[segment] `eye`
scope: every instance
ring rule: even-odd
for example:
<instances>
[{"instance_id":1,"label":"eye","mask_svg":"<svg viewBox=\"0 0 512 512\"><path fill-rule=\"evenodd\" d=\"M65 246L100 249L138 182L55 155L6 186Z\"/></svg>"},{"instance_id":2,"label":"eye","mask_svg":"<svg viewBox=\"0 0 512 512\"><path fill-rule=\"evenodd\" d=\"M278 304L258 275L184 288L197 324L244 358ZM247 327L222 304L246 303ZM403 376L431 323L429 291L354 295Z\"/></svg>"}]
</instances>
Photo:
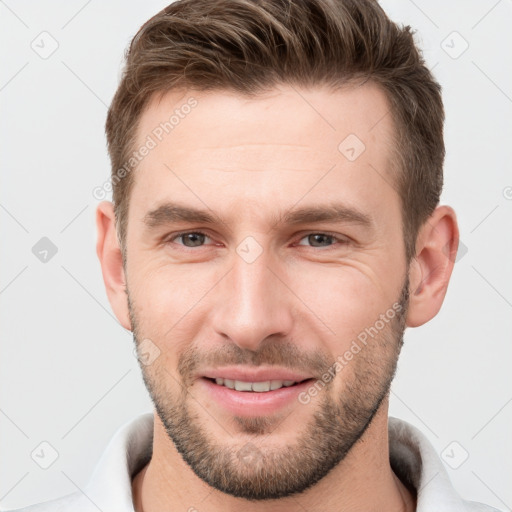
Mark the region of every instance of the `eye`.
<instances>
[{"instance_id":1,"label":"eye","mask_svg":"<svg viewBox=\"0 0 512 512\"><path fill-rule=\"evenodd\" d=\"M297 245L303 245L315 248L328 248L337 244L346 244L350 241L344 237L340 237L334 234L321 232L316 233L310 233L302 237ZM211 243L211 238L206 234L200 231L191 231L189 232L183 232L174 234L165 240L165 243L174 243L182 246L186 248L194 248L204 246L209 239ZM305 239L306 243L302 243Z\"/></svg>"},{"instance_id":2,"label":"eye","mask_svg":"<svg viewBox=\"0 0 512 512\"><path fill-rule=\"evenodd\" d=\"M333 245L337 242L344 244L349 242L344 238L340 238L333 234L327 233L310 233L302 238L301 240L307 240L311 244L310 247L329 247ZM299 245L308 245L299 242L298 246ZM336 241L333 243L328 243L328 242Z\"/></svg>"},{"instance_id":3,"label":"eye","mask_svg":"<svg viewBox=\"0 0 512 512\"><path fill-rule=\"evenodd\" d=\"M175 240L181 239L183 243L178 243L178 245L182 245L189 248L198 247L204 245L205 239L210 239L205 233L197 231L192 232L185 232L179 233L166 240L166 242L171 242L175 243Z\"/></svg>"}]
</instances>

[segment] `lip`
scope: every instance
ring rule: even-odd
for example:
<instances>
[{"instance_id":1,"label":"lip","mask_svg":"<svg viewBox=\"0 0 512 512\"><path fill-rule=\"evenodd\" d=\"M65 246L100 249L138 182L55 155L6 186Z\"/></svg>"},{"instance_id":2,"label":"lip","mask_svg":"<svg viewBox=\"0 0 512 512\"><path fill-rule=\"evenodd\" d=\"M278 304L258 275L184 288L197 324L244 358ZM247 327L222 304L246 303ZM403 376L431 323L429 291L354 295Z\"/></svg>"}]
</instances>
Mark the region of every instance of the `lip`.
<instances>
[{"instance_id":1,"label":"lip","mask_svg":"<svg viewBox=\"0 0 512 512\"><path fill-rule=\"evenodd\" d=\"M269 415L274 413L285 407L298 401L298 395L309 387L312 383L314 379L311 378L292 386L266 392L256 392L238 391L216 383L205 377L201 377L197 381L200 387L200 392L203 392L222 408L237 416L250 417ZM277 380L295 380L293 379L274 379ZM273 380L271 379L258 379L261 380Z\"/></svg>"},{"instance_id":2,"label":"lip","mask_svg":"<svg viewBox=\"0 0 512 512\"><path fill-rule=\"evenodd\" d=\"M232 380L236 380L248 382L260 382L274 380L288 380L298 382L314 377L311 375L303 374L282 368L270 367L260 367L251 369L240 367L231 366L221 368L209 369L205 370L197 377L218 378L226 378Z\"/></svg>"}]
</instances>

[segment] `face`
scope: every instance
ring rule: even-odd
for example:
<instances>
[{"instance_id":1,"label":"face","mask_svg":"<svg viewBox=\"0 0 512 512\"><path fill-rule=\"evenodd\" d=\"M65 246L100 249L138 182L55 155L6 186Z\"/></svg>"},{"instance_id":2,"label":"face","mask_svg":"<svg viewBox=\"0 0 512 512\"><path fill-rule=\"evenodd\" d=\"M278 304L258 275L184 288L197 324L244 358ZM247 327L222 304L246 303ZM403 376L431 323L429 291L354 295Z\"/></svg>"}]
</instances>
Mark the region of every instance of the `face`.
<instances>
[{"instance_id":1,"label":"face","mask_svg":"<svg viewBox=\"0 0 512 512\"><path fill-rule=\"evenodd\" d=\"M196 475L212 486L234 496L256 500L282 497L303 491L321 479L342 460L365 431L387 396L401 346L408 295L407 269L401 226L401 207L390 162L393 129L385 96L375 85L369 85L332 92L321 88L305 90L282 86L253 99L225 91L169 93L151 102L138 127L138 145L155 142L136 168L128 215L125 270L131 324L138 349L150 356L141 366L143 377L165 431ZM174 113L173 128L161 129Z\"/></svg>"}]
</instances>

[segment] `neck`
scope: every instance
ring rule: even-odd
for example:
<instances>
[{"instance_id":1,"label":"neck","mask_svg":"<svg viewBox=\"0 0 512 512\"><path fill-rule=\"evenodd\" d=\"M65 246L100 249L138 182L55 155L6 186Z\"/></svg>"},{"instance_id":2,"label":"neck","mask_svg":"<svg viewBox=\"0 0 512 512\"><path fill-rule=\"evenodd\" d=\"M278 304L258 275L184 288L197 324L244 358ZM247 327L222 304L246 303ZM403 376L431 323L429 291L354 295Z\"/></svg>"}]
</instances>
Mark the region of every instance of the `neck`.
<instances>
[{"instance_id":1,"label":"neck","mask_svg":"<svg viewBox=\"0 0 512 512\"><path fill-rule=\"evenodd\" d=\"M254 502L232 497L212 488L197 477L175 449L156 413L154 425L153 454L151 461L137 474L132 483L133 500L136 512L154 512L165 509L200 510L207 509L212 512L228 512L242 510L249 512L285 512L297 509L297 503L310 512L333 510L352 512L363 510L372 511L414 512L416 508L416 496L407 489L392 470L389 460L387 405L385 401L362 436L342 462L317 484L301 494L277 500Z\"/></svg>"}]
</instances>

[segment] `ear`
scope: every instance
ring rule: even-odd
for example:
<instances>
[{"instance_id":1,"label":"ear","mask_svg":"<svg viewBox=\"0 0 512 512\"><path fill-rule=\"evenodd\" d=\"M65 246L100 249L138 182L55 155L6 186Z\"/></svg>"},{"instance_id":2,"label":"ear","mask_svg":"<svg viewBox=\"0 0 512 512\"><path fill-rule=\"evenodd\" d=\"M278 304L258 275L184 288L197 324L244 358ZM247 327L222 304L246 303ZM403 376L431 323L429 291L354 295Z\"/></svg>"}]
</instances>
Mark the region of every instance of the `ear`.
<instances>
[{"instance_id":1,"label":"ear","mask_svg":"<svg viewBox=\"0 0 512 512\"><path fill-rule=\"evenodd\" d=\"M444 300L451 274L455 263L459 240L459 232L455 212L451 207L444 205L436 208L433 213L421 228L418 234L416 245L416 257L412 259L409 272L410 286L410 299L406 322L407 327L417 327L431 320L439 311Z\"/></svg>"},{"instance_id":2,"label":"ear","mask_svg":"<svg viewBox=\"0 0 512 512\"><path fill-rule=\"evenodd\" d=\"M108 201L103 201L97 206L96 213L97 241L96 250L101 265L102 273L107 295L112 308L117 318L123 327L131 331L132 329L129 314L125 274L123 267L121 250L117 236L115 220L114 207L112 203Z\"/></svg>"}]
</instances>

